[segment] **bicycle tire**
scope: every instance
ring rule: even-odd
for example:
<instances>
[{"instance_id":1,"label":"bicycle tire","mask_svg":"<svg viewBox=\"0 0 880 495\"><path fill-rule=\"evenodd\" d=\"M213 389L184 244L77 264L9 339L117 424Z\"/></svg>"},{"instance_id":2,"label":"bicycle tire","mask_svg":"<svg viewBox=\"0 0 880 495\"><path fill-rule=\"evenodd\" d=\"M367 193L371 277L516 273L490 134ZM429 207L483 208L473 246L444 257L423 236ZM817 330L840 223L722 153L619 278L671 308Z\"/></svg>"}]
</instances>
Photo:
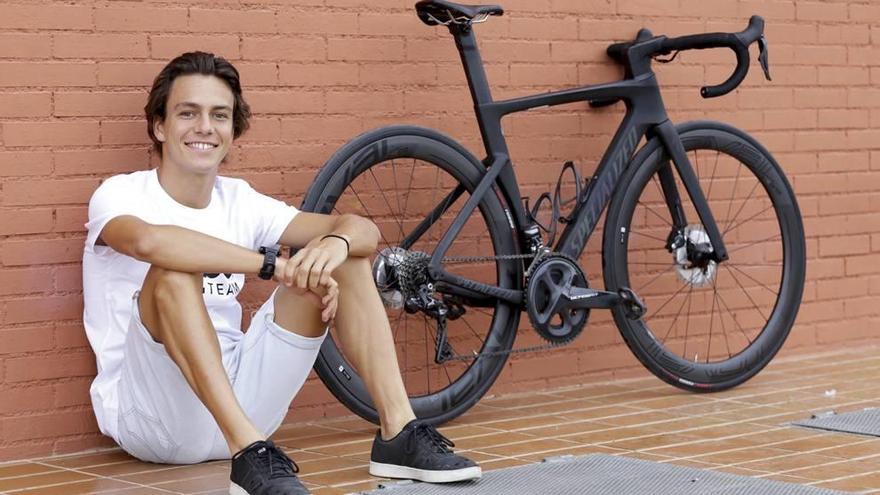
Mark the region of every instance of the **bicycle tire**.
<instances>
[{"instance_id":1,"label":"bicycle tire","mask_svg":"<svg viewBox=\"0 0 880 495\"><path fill-rule=\"evenodd\" d=\"M413 181L425 183L431 173L445 173L444 182L448 187L461 183L466 191L450 210L468 198L485 172L485 167L463 147L450 138L433 130L412 126L388 126L364 133L346 144L327 161L309 188L302 206L303 210L321 213L356 213L383 225L389 210L400 209L401 219L398 223L399 239L403 237L408 216L417 217L413 203L434 205L424 201L433 187L412 188ZM473 406L491 387L506 362L506 354L481 355L485 351L505 351L512 347L520 314L519 309L498 301L491 312L485 337L480 343L466 342L471 336L456 335L463 330L451 328L469 314L449 323L449 338L453 346L479 345L479 349L459 348L455 351L470 350L475 356L471 363L450 364L443 370L450 383L437 390L430 389L432 373L440 375L428 359L435 348L428 349L428 341L435 336L436 325L432 328L425 318L424 336L413 336L407 320L401 339L400 329L403 312L386 308L393 327L399 362L413 409L417 417L432 424L440 424L459 416ZM489 248L496 255L516 254L518 250L513 229L499 195L489 192L470 216L484 225L484 229L473 229L470 219L446 255L473 254L486 255ZM336 398L354 413L377 424L378 415L361 377L346 357L332 331L324 342L314 367L317 374ZM495 262L495 285L511 289L521 289L522 265L520 261L500 260ZM428 384L426 392L421 381L417 387L411 383L414 371L407 353L401 358L400 352L409 353L413 339L425 338L424 368ZM474 236L476 230L479 244L489 238L492 244L474 252L457 250L455 245L461 237ZM440 234L429 229L413 247L420 246L423 252L432 253ZM381 193L381 200L358 192L371 174ZM408 191L404 193L401 186L406 183L405 172L395 167L395 160L412 160ZM391 179L387 165L390 160L394 181L394 191L384 192L376 173ZM394 245L386 229L378 249ZM478 319L486 315L473 308L465 308ZM461 372L454 380L449 373L454 366L453 372ZM437 227L451 219L440 217ZM471 328L471 332L478 337L479 329ZM465 242L463 249L473 248Z\"/></svg>"},{"instance_id":2,"label":"bicycle tire","mask_svg":"<svg viewBox=\"0 0 880 495\"><path fill-rule=\"evenodd\" d=\"M606 286L610 291L629 286L648 302L648 312L641 320L628 319L621 307L613 309L614 319L625 342L642 364L656 376L675 386L689 391L706 392L725 390L745 382L764 368L781 348L793 326L803 294L806 260L803 224L794 193L779 164L762 145L742 131L722 123L701 120L680 125L676 129L696 171L725 241L731 259L716 266L714 274L708 268L698 271L673 258L670 266L680 285L670 298L669 268L663 268L664 256L673 256L663 245L670 227L658 223L657 217L669 215L656 174L660 167L671 162L666 150L655 137L634 158L614 195L605 223L603 243L603 267ZM692 360L687 341L693 334L698 344L705 343L705 352L697 348ZM688 227L689 237L707 240L698 225ZM695 288L698 292L695 329L690 329ZM716 155L712 167L698 161L703 154ZM687 313L682 344L680 322L687 301ZM779 285L768 317L764 311L771 307L774 279ZM777 225L780 239L763 236ZM730 350L731 339L745 346L735 353ZM691 204L688 222L700 222ZM690 200L680 181L678 188L684 202ZM743 223L754 218L759 227L743 228ZM741 165L732 176L729 165L735 161ZM720 325L724 341L712 330ZM727 357L723 355L722 343L727 344ZM678 297L687 288L686 301ZM704 310L711 305L707 323ZM740 175L745 171L753 175L747 179ZM721 314L715 317L716 305Z\"/></svg>"}]
</instances>

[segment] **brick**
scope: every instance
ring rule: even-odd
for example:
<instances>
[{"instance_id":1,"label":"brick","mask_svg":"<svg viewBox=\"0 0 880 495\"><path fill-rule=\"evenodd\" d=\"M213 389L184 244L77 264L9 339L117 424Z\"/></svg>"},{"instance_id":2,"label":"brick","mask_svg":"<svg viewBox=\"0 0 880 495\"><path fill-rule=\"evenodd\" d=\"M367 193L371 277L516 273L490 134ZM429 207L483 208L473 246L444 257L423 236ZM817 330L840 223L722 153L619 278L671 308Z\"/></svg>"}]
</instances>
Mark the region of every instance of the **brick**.
<instances>
[{"instance_id":1,"label":"brick","mask_svg":"<svg viewBox=\"0 0 880 495\"><path fill-rule=\"evenodd\" d=\"M47 58L51 56L51 36L46 34L19 34L0 34L0 58L21 58L26 59Z\"/></svg>"},{"instance_id":2,"label":"brick","mask_svg":"<svg viewBox=\"0 0 880 495\"><path fill-rule=\"evenodd\" d=\"M342 91L327 93L326 99L327 112L332 113L371 112L386 112L395 110L399 110L403 108L403 95L399 92L379 92L357 91L344 92Z\"/></svg>"},{"instance_id":3,"label":"brick","mask_svg":"<svg viewBox=\"0 0 880 495\"><path fill-rule=\"evenodd\" d=\"M81 261L84 247L83 237L74 239L55 239L49 240L43 239L23 241L16 241L8 240L0 243L0 261L5 267L42 265Z\"/></svg>"},{"instance_id":4,"label":"brick","mask_svg":"<svg viewBox=\"0 0 880 495\"><path fill-rule=\"evenodd\" d=\"M869 127L869 111L862 109L820 109L818 112L818 124L820 128L848 128L863 129Z\"/></svg>"},{"instance_id":5,"label":"brick","mask_svg":"<svg viewBox=\"0 0 880 495\"><path fill-rule=\"evenodd\" d=\"M97 83L101 86L137 86L146 88L151 86L153 81L166 63L156 62L111 62L99 62L97 68Z\"/></svg>"},{"instance_id":6,"label":"brick","mask_svg":"<svg viewBox=\"0 0 880 495\"><path fill-rule=\"evenodd\" d=\"M34 386L22 387L11 389L0 389L0 393L5 398L0 404L0 414L5 415L11 415L21 413L28 413L50 409L54 403L54 390L52 386L46 385L42 386Z\"/></svg>"},{"instance_id":7,"label":"brick","mask_svg":"<svg viewBox=\"0 0 880 495\"><path fill-rule=\"evenodd\" d=\"M413 12L408 12L399 14L380 13L376 14L368 13L359 13L358 18L358 33L366 35L402 37L409 39L416 37L431 37L433 33L420 20ZM490 25L494 27L503 23L501 19L493 18L491 23L479 26L479 35L481 39L491 34L484 29ZM327 32L335 34L335 30Z\"/></svg>"},{"instance_id":8,"label":"brick","mask_svg":"<svg viewBox=\"0 0 880 495\"><path fill-rule=\"evenodd\" d=\"M50 152L17 152L8 152L0 152L0 177L10 177L33 176L46 175L52 172L52 156Z\"/></svg>"},{"instance_id":9,"label":"brick","mask_svg":"<svg viewBox=\"0 0 880 495\"><path fill-rule=\"evenodd\" d=\"M100 124L100 139L102 144L110 144L114 145L129 144L147 145L152 144L147 133L146 122L142 120L136 121L102 121Z\"/></svg>"},{"instance_id":10,"label":"brick","mask_svg":"<svg viewBox=\"0 0 880 495\"><path fill-rule=\"evenodd\" d=\"M44 351L52 349L53 345L53 327L49 325L40 326L22 327L0 330L0 338L4 344L0 348L0 354L7 355L11 355ZM48 268L44 271L51 271Z\"/></svg>"},{"instance_id":11,"label":"brick","mask_svg":"<svg viewBox=\"0 0 880 495\"><path fill-rule=\"evenodd\" d=\"M182 8L174 8L170 7L158 8L147 7L131 2L118 2L107 6L102 6L96 9L94 21L96 29L102 31L158 31L162 32L187 30L187 10Z\"/></svg>"},{"instance_id":12,"label":"brick","mask_svg":"<svg viewBox=\"0 0 880 495\"><path fill-rule=\"evenodd\" d=\"M818 169L824 173L868 170L870 167L869 153L860 151L846 151L842 152L830 152L820 153L818 159Z\"/></svg>"},{"instance_id":13,"label":"brick","mask_svg":"<svg viewBox=\"0 0 880 495\"><path fill-rule=\"evenodd\" d=\"M147 91L139 91L135 92L55 92L55 116L139 116L143 114L143 108L147 99Z\"/></svg>"},{"instance_id":14,"label":"brick","mask_svg":"<svg viewBox=\"0 0 880 495\"><path fill-rule=\"evenodd\" d=\"M51 114L52 104L52 97L51 93L45 92L18 92L14 93L0 93L0 118L33 117L47 117Z\"/></svg>"},{"instance_id":15,"label":"brick","mask_svg":"<svg viewBox=\"0 0 880 495\"><path fill-rule=\"evenodd\" d=\"M845 257L845 275L850 276L855 276L867 274L875 274L880 273L880 254L867 254L865 255L857 255Z\"/></svg>"},{"instance_id":16,"label":"brick","mask_svg":"<svg viewBox=\"0 0 880 495\"><path fill-rule=\"evenodd\" d=\"M764 129L814 129L817 125L817 110L813 109L800 110L796 109L781 109L777 110L768 110L764 112Z\"/></svg>"},{"instance_id":17,"label":"brick","mask_svg":"<svg viewBox=\"0 0 880 495\"><path fill-rule=\"evenodd\" d=\"M66 232L85 232L84 226L87 221L87 207L67 206L55 209L55 221L51 232L61 233Z\"/></svg>"},{"instance_id":18,"label":"brick","mask_svg":"<svg viewBox=\"0 0 880 495\"><path fill-rule=\"evenodd\" d=\"M185 52L196 51L203 51L212 53L230 60L240 58L239 45L239 37L235 35L150 35L150 54L151 58L169 61Z\"/></svg>"},{"instance_id":19,"label":"brick","mask_svg":"<svg viewBox=\"0 0 880 495\"><path fill-rule=\"evenodd\" d=\"M20 295L38 292L47 292L52 290L52 274L50 269L46 268L39 269L6 269L0 270L4 281L3 285L0 289L0 295Z\"/></svg>"},{"instance_id":20,"label":"brick","mask_svg":"<svg viewBox=\"0 0 880 495\"><path fill-rule=\"evenodd\" d=\"M25 86L44 87L93 86L96 80L94 63L27 62L0 62L0 87L20 87Z\"/></svg>"},{"instance_id":21,"label":"brick","mask_svg":"<svg viewBox=\"0 0 880 495\"><path fill-rule=\"evenodd\" d=\"M545 85L557 87L567 85L574 85L578 83L578 75L577 66L573 64L511 64L510 71L510 75L511 83L516 85L535 86Z\"/></svg>"},{"instance_id":22,"label":"brick","mask_svg":"<svg viewBox=\"0 0 880 495\"><path fill-rule=\"evenodd\" d=\"M559 40L572 40L578 38L578 20L576 17L554 18L534 18L512 17L510 20L510 37L516 39Z\"/></svg>"},{"instance_id":23,"label":"brick","mask_svg":"<svg viewBox=\"0 0 880 495\"><path fill-rule=\"evenodd\" d=\"M44 146L51 145L62 146L66 145L77 146L98 144L98 122L63 122L53 121L51 122L9 122L2 124L3 130L3 138L6 146Z\"/></svg>"},{"instance_id":24,"label":"brick","mask_svg":"<svg viewBox=\"0 0 880 495\"><path fill-rule=\"evenodd\" d=\"M81 349L87 349L91 350L86 334L85 329L81 321L77 320L75 323L63 324L56 324L55 329L55 339L56 349L60 350Z\"/></svg>"},{"instance_id":25,"label":"brick","mask_svg":"<svg viewBox=\"0 0 880 495\"><path fill-rule=\"evenodd\" d=\"M47 296L32 298L8 299L6 303L6 313L3 317L3 323L10 324L40 322L51 322L57 320L82 318L82 296L78 295L71 296ZM7 360L6 375L7 381L17 381L33 379L33 377L28 375L26 367L15 373L13 371L11 363ZM14 379L19 376L19 380Z\"/></svg>"},{"instance_id":26,"label":"brick","mask_svg":"<svg viewBox=\"0 0 880 495\"><path fill-rule=\"evenodd\" d=\"M320 113L324 110L324 97L322 92L300 90L291 92L287 91L250 91L247 96L254 114L287 114Z\"/></svg>"},{"instance_id":27,"label":"brick","mask_svg":"<svg viewBox=\"0 0 880 495\"><path fill-rule=\"evenodd\" d=\"M3 205L31 205L54 204L86 204L100 182L98 179L88 178L90 179L72 179L38 180L7 182L4 186Z\"/></svg>"},{"instance_id":28,"label":"brick","mask_svg":"<svg viewBox=\"0 0 880 495\"><path fill-rule=\"evenodd\" d=\"M868 25L859 25L851 22L846 24L832 25L819 24L818 29L818 42L826 44L846 44L850 45L867 44L870 42L870 31Z\"/></svg>"},{"instance_id":29,"label":"brick","mask_svg":"<svg viewBox=\"0 0 880 495\"><path fill-rule=\"evenodd\" d=\"M850 20L854 22L864 23L880 21L880 7L872 4L850 4L848 7Z\"/></svg>"},{"instance_id":30,"label":"brick","mask_svg":"<svg viewBox=\"0 0 880 495\"><path fill-rule=\"evenodd\" d=\"M298 61L315 61L326 60L326 44L324 40L319 38L257 38L245 37L242 41L241 53L243 58L247 60Z\"/></svg>"},{"instance_id":31,"label":"brick","mask_svg":"<svg viewBox=\"0 0 880 495\"><path fill-rule=\"evenodd\" d=\"M146 34L55 34L53 44L55 56L61 58L146 58L149 54Z\"/></svg>"},{"instance_id":32,"label":"brick","mask_svg":"<svg viewBox=\"0 0 880 495\"><path fill-rule=\"evenodd\" d=\"M434 65L424 64L392 63L364 63L359 65L358 79L361 85L377 86L392 85L397 86L430 85L437 82L437 70Z\"/></svg>"},{"instance_id":33,"label":"brick","mask_svg":"<svg viewBox=\"0 0 880 495\"><path fill-rule=\"evenodd\" d=\"M283 142L312 141L319 141L329 140L338 141L348 139L362 132L362 125L359 118L338 116L328 117L323 118L327 125L315 125L314 118L306 117L281 119L281 138Z\"/></svg>"},{"instance_id":34,"label":"brick","mask_svg":"<svg viewBox=\"0 0 880 495\"><path fill-rule=\"evenodd\" d=\"M277 142L280 138L280 123L278 118L253 118L251 121L251 128L237 141L242 142Z\"/></svg>"},{"instance_id":35,"label":"brick","mask_svg":"<svg viewBox=\"0 0 880 495\"><path fill-rule=\"evenodd\" d=\"M213 9L190 8L189 15L189 28L196 32L243 33L273 33L278 31L275 25L275 12L268 10L247 10Z\"/></svg>"},{"instance_id":36,"label":"brick","mask_svg":"<svg viewBox=\"0 0 880 495\"><path fill-rule=\"evenodd\" d=\"M323 35L358 34L358 14L345 12L283 10L277 13L278 32L289 33Z\"/></svg>"},{"instance_id":37,"label":"brick","mask_svg":"<svg viewBox=\"0 0 880 495\"><path fill-rule=\"evenodd\" d=\"M149 168L149 156L145 148L133 150L129 149L110 149L88 150L58 151L54 152L55 162L55 174L60 175L77 175L98 174L105 175L121 173L126 173Z\"/></svg>"},{"instance_id":38,"label":"brick","mask_svg":"<svg viewBox=\"0 0 880 495\"><path fill-rule=\"evenodd\" d=\"M67 411L44 414L11 417L0 419L6 440L11 442L80 434L96 431L96 421L93 410L89 408L81 411Z\"/></svg>"},{"instance_id":39,"label":"brick","mask_svg":"<svg viewBox=\"0 0 880 495\"><path fill-rule=\"evenodd\" d=\"M846 67L834 66L832 67L818 67L818 82L822 85L841 86L839 85L852 86L867 85L870 81L870 72L868 68L864 67Z\"/></svg>"},{"instance_id":40,"label":"brick","mask_svg":"<svg viewBox=\"0 0 880 495\"><path fill-rule=\"evenodd\" d=\"M358 70L349 64L342 62L329 62L325 63L279 64L279 82L284 85L299 86L305 86L318 85L322 86L353 85L358 84Z\"/></svg>"},{"instance_id":41,"label":"brick","mask_svg":"<svg viewBox=\"0 0 880 495\"><path fill-rule=\"evenodd\" d=\"M329 38L327 46L327 59L335 61L339 60L348 61L392 61L404 59L404 40L388 39L344 38Z\"/></svg>"},{"instance_id":42,"label":"brick","mask_svg":"<svg viewBox=\"0 0 880 495\"><path fill-rule=\"evenodd\" d=\"M743 18L753 15L760 15L767 20L775 19L788 20L794 19L795 15L795 5L794 1L777 1L769 2L762 0L742 0L738 2L739 6L739 12L738 16Z\"/></svg>"},{"instance_id":43,"label":"brick","mask_svg":"<svg viewBox=\"0 0 880 495\"><path fill-rule=\"evenodd\" d=\"M88 6L78 6L54 4L50 5L18 5L6 3L2 5L3 15L0 19L0 29L21 29L25 26L29 29L92 29L92 8Z\"/></svg>"},{"instance_id":44,"label":"brick","mask_svg":"<svg viewBox=\"0 0 880 495\"><path fill-rule=\"evenodd\" d=\"M847 19L848 13L845 3L841 3L828 1L822 2L815 1L811 2L801 1L796 2L796 17L798 20L828 22L831 21L843 21Z\"/></svg>"},{"instance_id":45,"label":"brick","mask_svg":"<svg viewBox=\"0 0 880 495\"><path fill-rule=\"evenodd\" d=\"M500 41L485 42L483 46L483 57L488 62L532 62L545 63L550 60L559 61L570 61L566 56L571 53L572 47L585 46L583 42L557 42L551 43L544 41L533 41L499 40ZM582 53L580 61L584 61L588 57ZM598 50L598 45L593 46Z\"/></svg>"},{"instance_id":46,"label":"brick","mask_svg":"<svg viewBox=\"0 0 880 495\"><path fill-rule=\"evenodd\" d=\"M842 107L846 106L847 98L847 88L796 88L794 91L794 106L800 108L829 108Z\"/></svg>"},{"instance_id":47,"label":"brick","mask_svg":"<svg viewBox=\"0 0 880 495\"><path fill-rule=\"evenodd\" d=\"M272 63L236 63L235 65L240 74L240 79L241 83L244 88L252 88L258 86L274 86L278 85L278 68L276 64ZM245 90L245 98L249 94L249 90Z\"/></svg>"},{"instance_id":48,"label":"brick","mask_svg":"<svg viewBox=\"0 0 880 495\"><path fill-rule=\"evenodd\" d=\"M53 220L52 209L4 209L0 211L0 235L13 235L43 233L49 232L52 228ZM1 294L4 287L0 287Z\"/></svg>"},{"instance_id":49,"label":"brick","mask_svg":"<svg viewBox=\"0 0 880 495\"><path fill-rule=\"evenodd\" d=\"M84 379L67 380L62 384L55 385L55 407L87 406L92 404L89 391L92 380L88 378Z\"/></svg>"}]
</instances>

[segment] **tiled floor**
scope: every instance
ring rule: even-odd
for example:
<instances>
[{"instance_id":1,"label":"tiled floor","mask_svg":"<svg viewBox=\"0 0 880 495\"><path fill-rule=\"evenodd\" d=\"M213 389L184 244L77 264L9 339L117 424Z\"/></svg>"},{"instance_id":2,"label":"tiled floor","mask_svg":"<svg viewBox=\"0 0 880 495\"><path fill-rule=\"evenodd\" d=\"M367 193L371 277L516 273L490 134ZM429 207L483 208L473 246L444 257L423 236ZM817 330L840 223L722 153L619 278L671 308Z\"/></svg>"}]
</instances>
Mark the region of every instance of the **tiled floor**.
<instances>
[{"instance_id":1,"label":"tiled floor","mask_svg":"<svg viewBox=\"0 0 880 495\"><path fill-rule=\"evenodd\" d=\"M880 438L824 432L789 426L787 422L831 409L841 412L880 406L880 348L865 347L820 355L798 356L777 360L756 378L735 390L713 395L691 395L668 386L651 377L485 399L470 412L442 429L465 452L490 470L533 463L547 457L569 454L607 453L854 492L880 494ZM20 494L215 494L228 493L228 461L181 467L145 464L134 460L118 450L0 464L0 492ZM273 437L300 464L302 477L316 495L343 494L376 487L377 480L369 476L366 469L373 427L360 419L350 418L286 426Z\"/></svg>"}]
</instances>

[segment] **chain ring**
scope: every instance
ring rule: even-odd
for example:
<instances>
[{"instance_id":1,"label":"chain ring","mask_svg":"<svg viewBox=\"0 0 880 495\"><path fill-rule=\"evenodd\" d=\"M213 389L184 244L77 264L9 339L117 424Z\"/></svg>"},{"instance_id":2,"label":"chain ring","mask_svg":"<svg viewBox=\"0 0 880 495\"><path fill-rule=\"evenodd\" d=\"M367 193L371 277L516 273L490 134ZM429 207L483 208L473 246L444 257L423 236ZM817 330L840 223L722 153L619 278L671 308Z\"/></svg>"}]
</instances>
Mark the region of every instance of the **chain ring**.
<instances>
[{"instance_id":1,"label":"chain ring","mask_svg":"<svg viewBox=\"0 0 880 495\"><path fill-rule=\"evenodd\" d=\"M589 288L587 278L575 260L565 254L557 253L544 256L534 268L532 275L527 280L525 300L529 302L526 309L531 323L536 332L548 342L559 344L567 344L579 335L586 325L589 317L589 309L572 309L558 308L563 303L562 298L572 287Z\"/></svg>"}]
</instances>

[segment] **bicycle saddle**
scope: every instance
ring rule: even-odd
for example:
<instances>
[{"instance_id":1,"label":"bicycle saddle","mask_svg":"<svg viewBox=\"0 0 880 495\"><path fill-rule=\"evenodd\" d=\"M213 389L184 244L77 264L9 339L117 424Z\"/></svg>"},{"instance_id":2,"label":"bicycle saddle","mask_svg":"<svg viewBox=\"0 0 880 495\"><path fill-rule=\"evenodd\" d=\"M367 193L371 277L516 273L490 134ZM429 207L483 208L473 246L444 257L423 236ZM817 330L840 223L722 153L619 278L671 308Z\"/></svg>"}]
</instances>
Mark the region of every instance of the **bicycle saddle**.
<instances>
[{"instance_id":1,"label":"bicycle saddle","mask_svg":"<svg viewBox=\"0 0 880 495\"><path fill-rule=\"evenodd\" d=\"M503 9L498 5L463 5L444 0L421 0L415 4L419 18L428 25L433 25L464 24L472 22L481 22L491 15L503 15Z\"/></svg>"}]
</instances>

